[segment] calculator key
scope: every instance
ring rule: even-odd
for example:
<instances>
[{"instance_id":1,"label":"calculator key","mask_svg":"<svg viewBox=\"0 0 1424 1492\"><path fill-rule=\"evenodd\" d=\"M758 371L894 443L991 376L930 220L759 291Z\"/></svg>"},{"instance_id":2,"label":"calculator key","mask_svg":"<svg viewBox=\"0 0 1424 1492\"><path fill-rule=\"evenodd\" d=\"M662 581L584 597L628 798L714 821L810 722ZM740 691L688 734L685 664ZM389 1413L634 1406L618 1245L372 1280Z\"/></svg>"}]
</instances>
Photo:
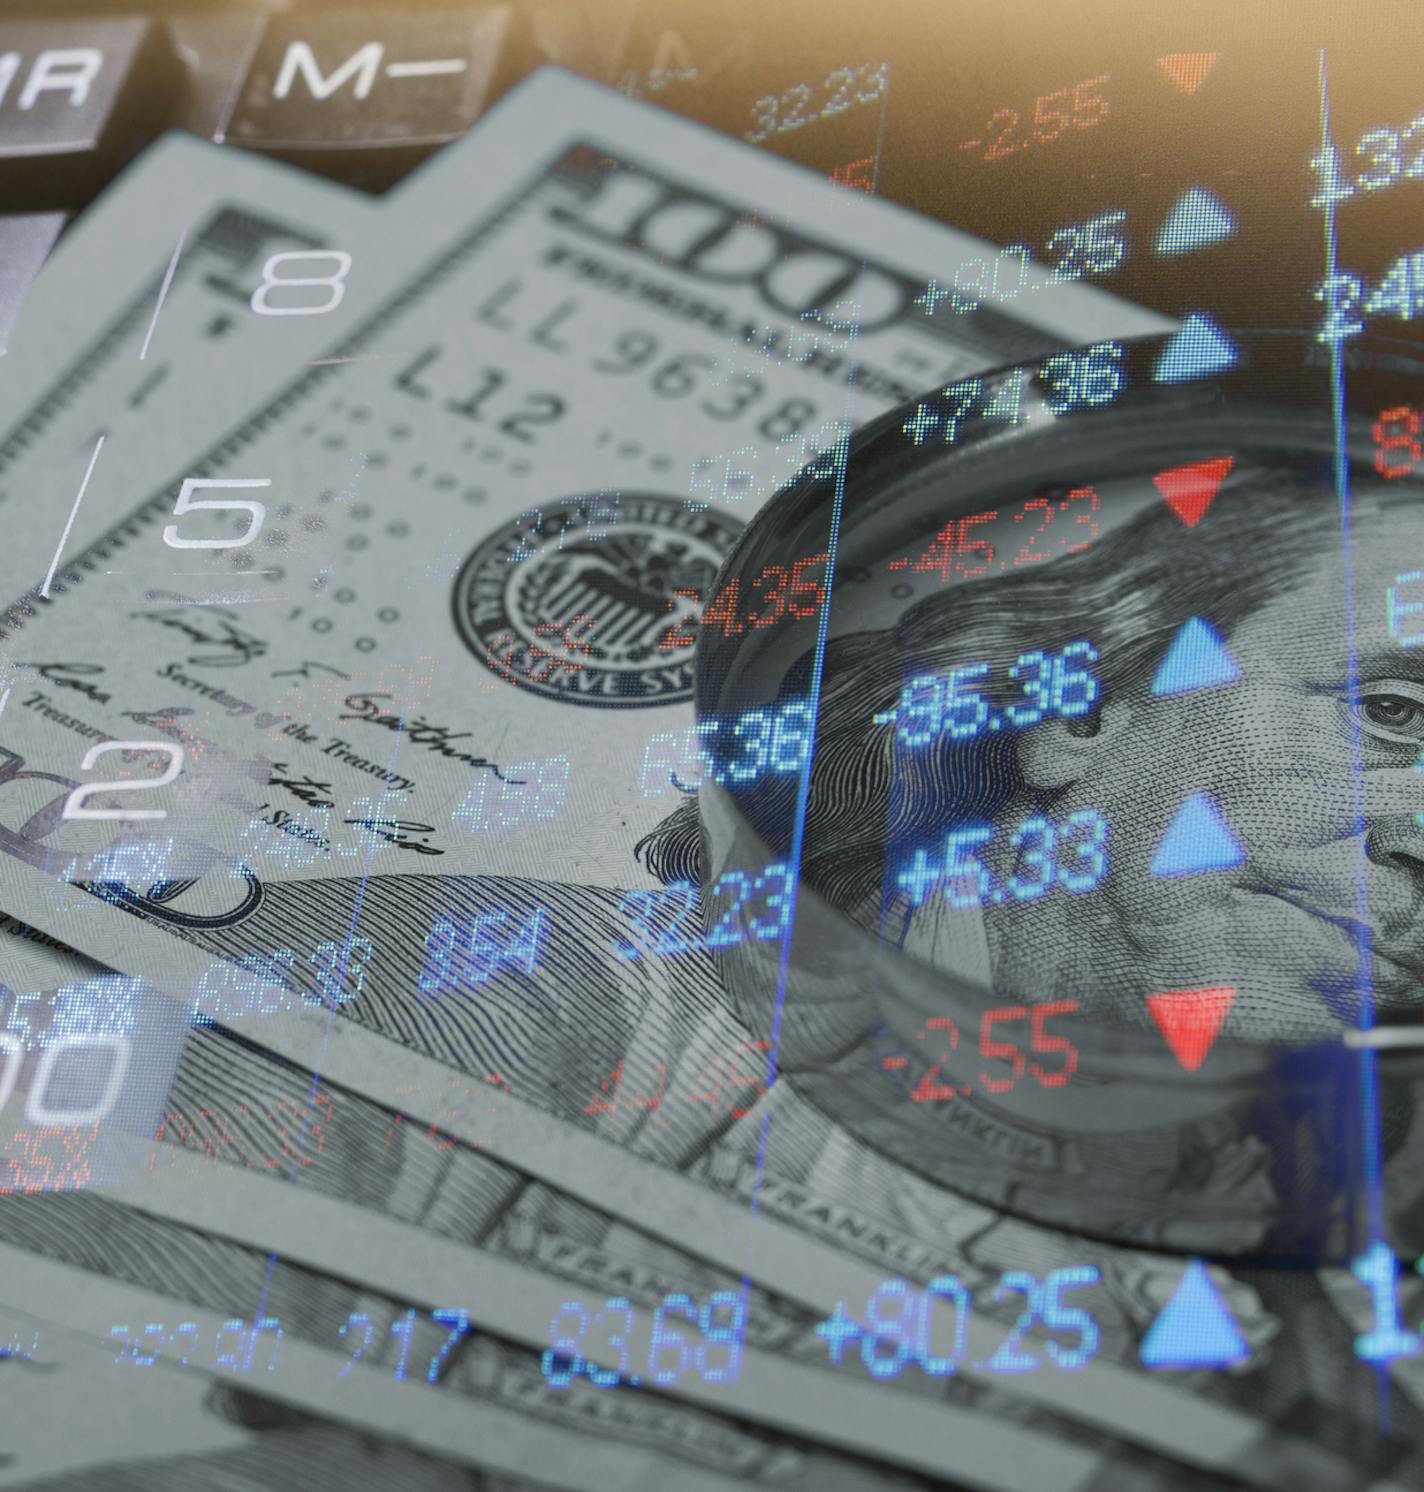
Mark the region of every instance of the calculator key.
<instances>
[{"instance_id":1,"label":"calculator key","mask_svg":"<svg viewBox=\"0 0 1424 1492\"><path fill-rule=\"evenodd\" d=\"M208 139L221 140L265 28L266 13L258 10L211 8L168 15L164 20L182 72L170 115L170 124Z\"/></svg>"},{"instance_id":2,"label":"calculator key","mask_svg":"<svg viewBox=\"0 0 1424 1492\"><path fill-rule=\"evenodd\" d=\"M410 9L303 9L270 16L231 117L216 138L275 155L370 190L382 189L437 146L464 133L488 104L510 21L508 6L489 5Z\"/></svg>"},{"instance_id":3,"label":"calculator key","mask_svg":"<svg viewBox=\"0 0 1424 1492\"><path fill-rule=\"evenodd\" d=\"M43 264L67 217L61 212L44 214L0 216L0 354L5 351L7 340L30 284Z\"/></svg>"},{"instance_id":4,"label":"calculator key","mask_svg":"<svg viewBox=\"0 0 1424 1492\"><path fill-rule=\"evenodd\" d=\"M173 78L172 61L161 27L144 17L91 17L0 21L0 199L8 208L60 208L80 205L156 132Z\"/></svg>"}]
</instances>

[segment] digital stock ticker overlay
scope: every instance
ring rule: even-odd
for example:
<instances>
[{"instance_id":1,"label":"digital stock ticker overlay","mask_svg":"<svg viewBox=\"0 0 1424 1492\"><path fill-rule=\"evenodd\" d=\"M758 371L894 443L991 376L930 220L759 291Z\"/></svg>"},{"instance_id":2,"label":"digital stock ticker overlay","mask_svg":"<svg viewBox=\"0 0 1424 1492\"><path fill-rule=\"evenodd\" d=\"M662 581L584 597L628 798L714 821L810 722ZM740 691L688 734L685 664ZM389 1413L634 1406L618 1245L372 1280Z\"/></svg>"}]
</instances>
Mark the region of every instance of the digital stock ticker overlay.
<instances>
[{"instance_id":1,"label":"digital stock ticker overlay","mask_svg":"<svg viewBox=\"0 0 1424 1492\"><path fill-rule=\"evenodd\" d=\"M21 2L0 15L0 1478L33 1489L681 1488L1404 1492L1424 1485L1424 22L1406 4L969 6L583 0Z\"/></svg>"}]
</instances>

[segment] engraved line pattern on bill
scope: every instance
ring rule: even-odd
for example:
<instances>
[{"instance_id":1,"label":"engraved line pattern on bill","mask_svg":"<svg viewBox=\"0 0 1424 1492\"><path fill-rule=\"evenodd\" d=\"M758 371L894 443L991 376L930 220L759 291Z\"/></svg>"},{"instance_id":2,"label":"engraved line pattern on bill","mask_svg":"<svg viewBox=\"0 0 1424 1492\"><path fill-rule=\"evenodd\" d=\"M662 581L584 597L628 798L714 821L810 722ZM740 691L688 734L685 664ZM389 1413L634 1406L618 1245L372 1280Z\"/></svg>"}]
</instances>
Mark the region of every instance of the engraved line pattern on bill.
<instances>
[{"instance_id":1,"label":"engraved line pattern on bill","mask_svg":"<svg viewBox=\"0 0 1424 1492\"><path fill-rule=\"evenodd\" d=\"M349 1356L286 1334L281 1343L284 1371L259 1385L265 1397L474 1467L584 1492L606 1492L609 1488L676 1484L693 1492L730 1492L741 1483L643 1448L561 1427L474 1398L433 1392L417 1381L395 1382L389 1372L357 1362L338 1377ZM23 1280L29 1302L44 1300L47 1309L37 1320L57 1324L83 1343L113 1371L113 1344L105 1342L94 1324L113 1314L134 1322L165 1320L178 1313L211 1341L225 1324L222 1315L0 1244L8 1299ZM225 1378L221 1370L210 1370L215 1381Z\"/></svg>"},{"instance_id":2,"label":"engraved line pattern on bill","mask_svg":"<svg viewBox=\"0 0 1424 1492\"><path fill-rule=\"evenodd\" d=\"M45 435L50 425L101 377L112 375L114 362L152 312L164 276L161 270L110 318L103 329L72 362L68 369L12 424L0 443L0 479ZM179 287L201 276L230 285L236 273L247 270L273 241L291 241L319 248L323 240L288 224L263 218L245 207L220 207L213 212L201 232L186 247L173 281Z\"/></svg>"}]
</instances>

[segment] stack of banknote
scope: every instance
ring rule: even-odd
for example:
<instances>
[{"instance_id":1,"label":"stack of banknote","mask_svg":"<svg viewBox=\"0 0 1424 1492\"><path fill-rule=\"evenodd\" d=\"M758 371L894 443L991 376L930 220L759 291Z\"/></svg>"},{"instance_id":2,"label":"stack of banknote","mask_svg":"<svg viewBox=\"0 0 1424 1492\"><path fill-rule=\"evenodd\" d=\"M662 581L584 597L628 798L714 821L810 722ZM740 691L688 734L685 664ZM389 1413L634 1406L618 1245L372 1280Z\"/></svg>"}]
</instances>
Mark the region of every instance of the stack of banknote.
<instances>
[{"instance_id":1,"label":"stack of banknote","mask_svg":"<svg viewBox=\"0 0 1424 1492\"><path fill-rule=\"evenodd\" d=\"M6 1031L92 1032L97 1010L126 1033L121 1127L96 1118L92 1157L23 1118L43 1041L7 1046L0 1208L0 1484L94 1488L657 1488L958 1486L1008 1492L1418 1486L1424 1462L1354 1408L1334 1365L1368 1323L1368 1295L1350 1279L1210 1269L1249 1350L1230 1372L1154 1370L1140 1360L1143 1334L1184 1275L1186 1255L1089 1243L956 1195L883 1157L768 1069L773 1034L739 1022L705 946L641 957L629 908L658 882L646 844L695 839L695 794L673 760L691 725L695 617L735 537L800 464L912 395L1039 352L1163 329L1163 317L1027 264L1015 292L974 304L939 291L985 244L570 76L547 70L516 89L472 132L381 199L361 198L287 168L171 136L138 161L66 236L31 293L1 366L0 927ZM1084 1265L1096 1271L1092 1349L1077 1366L999 1352L1026 1300L1010 1283ZM957 1371L926 1373L869 1320L896 1294L949 1276L973 1296ZM1396 1366L1398 1424L1424 1404L1424 1375Z\"/></svg>"}]
</instances>

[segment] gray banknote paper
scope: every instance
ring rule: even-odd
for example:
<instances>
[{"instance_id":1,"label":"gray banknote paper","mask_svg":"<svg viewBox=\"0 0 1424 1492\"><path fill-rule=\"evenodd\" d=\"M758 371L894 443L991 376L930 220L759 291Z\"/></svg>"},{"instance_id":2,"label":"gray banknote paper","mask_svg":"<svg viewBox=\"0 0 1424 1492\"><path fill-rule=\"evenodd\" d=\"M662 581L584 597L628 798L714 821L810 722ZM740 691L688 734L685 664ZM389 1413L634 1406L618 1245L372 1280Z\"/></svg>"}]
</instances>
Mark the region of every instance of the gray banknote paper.
<instances>
[{"instance_id":1,"label":"gray banknote paper","mask_svg":"<svg viewBox=\"0 0 1424 1492\"><path fill-rule=\"evenodd\" d=\"M29 290L0 368L0 504L25 518L7 523L5 574L30 591L41 589L59 552L52 590L67 556L126 518L136 493L165 478L197 440L216 438L254 401L341 336L383 285L381 239L367 227L380 203L309 175L175 133L159 141L72 225ZM332 255L359 241L363 250L349 272L350 294L325 314L303 314L331 297L323 291L271 289L264 314L251 306L270 265L273 277L324 273L339 263ZM66 534L66 522L100 436L105 444Z\"/></svg>"},{"instance_id":2,"label":"gray banknote paper","mask_svg":"<svg viewBox=\"0 0 1424 1492\"><path fill-rule=\"evenodd\" d=\"M233 552L158 600L93 575L11 634L17 658L84 660L103 669L102 701L79 689L17 693L0 729L7 750L73 784L83 744L138 724L183 747L206 791L182 800L217 858L181 893L130 913L50 882L11 835L4 904L115 967L161 982L258 1044L399 1108L392 1041L482 1082L498 1072L529 1105L608 1140L585 1184L517 1146L523 1113L496 1134L479 1103L458 1099L441 1126L477 1145L507 1137L510 1163L595 1204L620 1155L639 1149L691 1169L699 1126L685 1113L656 1136L621 1112L589 1114L598 1085L629 1051L650 1076L721 1019L711 969L617 961L620 888L647 883L632 849L668 809L677 786L642 773L650 732L680 737L688 726L688 608L747 517L801 461L834 446L845 429L919 389L1043 347L1158 328L1160 320L1078 286L1045 286L1028 325L1004 312L956 338L906 305L892 317L897 276L920 286L980 246L669 121L651 139L641 111L560 77L530 84L493 119L521 144L485 171L486 207L462 238L420 266L335 356L261 407L230 448L194 456L191 472L285 488L298 519L333 517L294 543L318 593L220 599L251 582ZM467 1003L416 1000L427 928L458 913L534 928L524 978L508 957ZM1243 1415L1194 1440L1162 1412L1135 1422L1104 1401L1126 1436L1223 1470L1254 1432ZM283 1007L280 988L323 991L321 946L366 940L340 968L340 1017ZM727 1227L760 1109L753 1105L719 1163L696 1162L700 1185L723 1188ZM834 315L808 319L796 293L838 282L863 315L853 350ZM413 234L441 190L432 171L393 200ZM135 510L139 534L154 542L173 510L175 481ZM819 1185L844 1192L853 1170L832 1181L848 1141L819 1133ZM87 841L66 824L49 867L111 846L106 830ZM243 957L270 1014L209 970ZM123 619L127 648L99 634L73 603ZM602 1191L647 1227L632 1174ZM955 1470L980 1485L1023 1485L986 1464ZM921 1441L875 1451L928 1472ZM698 244L729 217L738 229L704 262ZM568 636L555 623L572 597L589 623ZM1063 1389L1060 1410L1091 1418L1086 1394ZM789 1176L777 1199L789 1219L798 1210ZM1051 1398L1037 1378L1001 1391Z\"/></svg>"}]
</instances>

